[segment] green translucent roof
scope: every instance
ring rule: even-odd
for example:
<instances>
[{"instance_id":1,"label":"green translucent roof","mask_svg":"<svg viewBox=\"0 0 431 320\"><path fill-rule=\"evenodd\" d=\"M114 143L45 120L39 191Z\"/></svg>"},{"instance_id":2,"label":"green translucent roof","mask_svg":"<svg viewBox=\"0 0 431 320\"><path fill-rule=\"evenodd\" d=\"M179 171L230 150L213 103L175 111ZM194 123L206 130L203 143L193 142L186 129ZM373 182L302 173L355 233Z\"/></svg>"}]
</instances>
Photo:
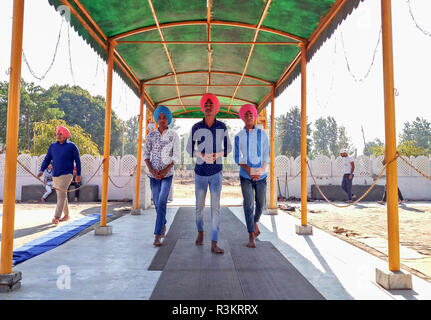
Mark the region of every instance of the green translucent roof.
<instances>
[{"instance_id":1,"label":"green translucent roof","mask_svg":"<svg viewBox=\"0 0 431 320\"><path fill-rule=\"evenodd\" d=\"M200 97L207 92L215 93L219 98L221 105L219 117L236 118L241 104L250 103L262 108L273 87L277 90L283 77L299 55L301 42L308 41L337 5L341 10L343 19L360 0L348 0L350 10L345 8L345 2L337 0L244 0L79 0L48 0L55 8L66 5L71 7L71 24L102 58L106 60L108 41L115 40L116 57L115 70L139 96L142 85L152 108L162 104L170 107L175 117L202 117L199 107ZM326 26L333 29L339 21ZM251 45L256 35L256 42L266 43ZM161 43L162 35L167 43ZM315 41L319 47L322 41Z\"/></svg>"}]
</instances>

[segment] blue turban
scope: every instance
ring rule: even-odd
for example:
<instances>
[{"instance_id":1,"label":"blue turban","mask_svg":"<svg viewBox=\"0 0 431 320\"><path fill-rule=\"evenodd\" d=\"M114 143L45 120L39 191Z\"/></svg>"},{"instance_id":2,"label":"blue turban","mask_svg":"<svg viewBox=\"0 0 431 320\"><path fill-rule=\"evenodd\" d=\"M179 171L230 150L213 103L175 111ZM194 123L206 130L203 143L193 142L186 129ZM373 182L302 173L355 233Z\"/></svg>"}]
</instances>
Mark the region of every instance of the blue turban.
<instances>
[{"instance_id":1,"label":"blue turban","mask_svg":"<svg viewBox=\"0 0 431 320\"><path fill-rule=\"evenodd\" d=\"M168 107L162 105L158 107L157 107L155 111L154 112L154 118L157 123L158 123L158 121L160 113L163 113L168 120L168 126L172 121L172 114Z\"/></svg>"}]
</instances>

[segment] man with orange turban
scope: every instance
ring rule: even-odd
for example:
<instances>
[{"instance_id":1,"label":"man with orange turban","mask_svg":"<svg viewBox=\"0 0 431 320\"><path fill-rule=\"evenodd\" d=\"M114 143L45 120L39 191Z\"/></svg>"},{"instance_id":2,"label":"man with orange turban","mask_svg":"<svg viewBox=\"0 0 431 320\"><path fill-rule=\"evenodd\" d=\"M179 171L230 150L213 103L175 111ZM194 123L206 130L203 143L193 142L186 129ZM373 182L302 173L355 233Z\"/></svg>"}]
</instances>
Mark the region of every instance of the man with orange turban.
<instances>
[{"instance_id":1,"label":"man with orange turban","mask_svg":"<svg viewBox=\"0 0 431 320\"><path fill-rule=\"evenodd\" d=\"M51 144L46 155L41 167L38 177L40 177L51 162L53 167L53 180L57 195L57 203L54 217L52 223L57 224L61 221L65 221L69 219L69 213L67 196L67 192L59 190L67 190L73 178L73 170L76 163L76 181L81 182L81 164L79 151L76 145L68 140L71 134L67 128L59 125L56 130L56 134L57 142ZM60 219L62 212L64 212L64 217Z\"/></svg>"},{"instance_id":2,"label":"man with orange turban","mask_svg":"<svg viewBox=\"0 0 431 320\"><path fill-rule=\"evenodd\" d=\"M234 157L235 161L240 167L240 180L243 197L243 206L247 228L249 233L249 241L247 247L256 248L255 238L260 234L258 224L259 219L266 206L266 178L267 176L266 169L270 161L269 145L267 135L265 131L255 126L255 122L257 118L257 112L256 107L250 104L247 104L242 106L239 112L240 118L244 121L245 127L235 136L234 145Z\"/></svg>"},{"instance_id":3,"label":"man with orange turban","mask_svg":"<svg viewBox=\"0 0 431 320\"><path fill-rule=\"evenodd\" d=\"M190 137L187 146L187 151L191 156L197 158L194 171L195 175L196 215L196 223L198 231L198 235L196 241L196 245L203 245L204 231L203 209L205 205L206 194L209 186L211 199L211 252L219 254L224 253L224 250L217 246L218 238L220 227L220 200L222 185L222 157L227 157L231 150L231 146L226 125L215 118L219 110L219 101L214 94L208 93L203 95L200 102L201 108L204 115L204 119L193 125Z\"/></svg>"}]
</instances>

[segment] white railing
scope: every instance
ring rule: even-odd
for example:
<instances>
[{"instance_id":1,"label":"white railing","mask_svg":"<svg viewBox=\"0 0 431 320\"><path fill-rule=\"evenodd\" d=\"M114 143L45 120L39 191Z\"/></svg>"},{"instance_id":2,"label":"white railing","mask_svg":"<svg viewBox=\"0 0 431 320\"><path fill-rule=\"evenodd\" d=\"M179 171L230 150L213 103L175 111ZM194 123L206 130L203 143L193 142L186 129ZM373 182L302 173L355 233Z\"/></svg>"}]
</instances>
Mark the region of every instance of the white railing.
<instances>
[{"instance_id":1,"label":"white railing","mask_svg":"<svg viewBox=\"0 0 431 320\"><path fill-rule=\"evenodd\" d=\"M412 200L431 200L431 182L422 176L400 159L397 159L398 183L400 189L405 199ZM291 180L300 170L300 157L294 158L281 155L276 157L275 162L275 166L276 178L278 178L277 185L278 192L287 197L300 197L300 183L299 178ZM309 161L311 170L319 185L340 185L343 174L343 157L329 157L321 155ZM382 161L384 156L377 157L361 155L354 159L355 167L353 184L362 185L371 185L383 167ZM431 174L431 157L419 156L417 157L404 158L409 161L418 169L428 176ZM307 168L307 184L309 195L311 191L311 185L314 184ZM386 182L385 176L376 183L384 186ZM287 187L284 182L285 180L289 181Z\"/></svg>"},{"instance_id":2,"label":"white railing","mask_svg":"<svg viewBox=\"0 0 431 320\"><path fill-rule=\"evenodd\" d=\"M403 161L398 158L397 162L398 174L398 184L405 198L411 200L431 200L431 182L420 175ZM288 189L288 196L300 197L300 178L292 179L300 170L300 157L294 158L281 155L275 158L275 173L277 180L276 190L283 194ZM329 157L321 155L309 161L313 175L317 178L319 185L340 185L343 172L343 157ZM354 159L355 165L355 177L353 183L360 185L370 185L383 167L382 162L383 156L378 157L362 155ZM130 179L130 174L135 171L137 161L135 155L125 155L121 157L110 156L110 175L117 185L124 186ZM100 156L95 157L87 154L81 156L82 178L84 184L99 166L102 160ZM108 196L109 200L133 199L135 180L124 188L117 188L111 184L109 188ZM21 185L36 184L40 183L18 164L17 169L17 176L16 199L21 200ZM45 156L32 156L24 154L18 156L19 161L36 175ZM431 175L431 157L419 156L407 159L418 169L427 175ZM0 154L0 200L3 199L4 186L3 185L5 154ZM102 167L89 184L99 185L99 197L101 192L102 178ZM309 194L313 183L309 170L307 170L307 184ZM385 184L384 176L377 184ZM285 179L289 180L287 188L284 183ZM143 160L141 166L145 166Z\"/></svg>"},{"instance_id":3,"label":"white railing","mask_svg":"<svg viewBox=\"0 0 431 320\"><path fill-rule=\"evenodd\" d=\"M110 168L109 173L111 177L117 185L122 186L127 185L123 188L118 188L110 183L108 190L108 199L113 200L132 199L134 194L134 189L135 181L130 179L130 174L134 172L136 167L137 161L135 156L131 155L126 155L122 157L110 156ZM87 181L99 167L103 159L102 157L85 154L81 156L81 168L82 182L86 183ZM23 185L40 184L34 177L18 164L17 167L16 196L17 201L21 199L21 190ZM39 172L42 163L44 159L45 155L37 156L31 156L27 154L22 154L18 156L18 160L35 175ZM3 182L5 169L4 170L5 154L0 154L0 200L3 200L4 188ZM101 195L102 183L103 165L98 171L88 185L98 185L99 193L99 199ZM130 180L131 182L127 184Z\"/></svg>"}]
</instances>

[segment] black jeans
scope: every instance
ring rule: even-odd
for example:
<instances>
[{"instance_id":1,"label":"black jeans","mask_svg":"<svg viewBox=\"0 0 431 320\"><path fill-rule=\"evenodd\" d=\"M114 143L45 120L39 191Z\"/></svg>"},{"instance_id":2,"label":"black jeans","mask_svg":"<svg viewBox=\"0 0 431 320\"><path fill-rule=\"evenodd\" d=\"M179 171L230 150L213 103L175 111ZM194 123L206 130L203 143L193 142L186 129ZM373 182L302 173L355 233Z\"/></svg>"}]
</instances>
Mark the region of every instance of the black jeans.
<instances>
[{"instance_id":1,"label":"black jeans","mask_svg":"<svg viewBox=\"0 0 431 320\"><path fill-rule=\"evenodd\" d=\"M75 188L76 189L81 187L81 182L72 182L69 187L70 190L70 186L74 186ZM75 191L75 197L79 199L79 194L80 190L76 190L78 191Z\"/></svg>"},{"instance_id":2,"label":"black jeans","mask_svg":"<svg viewBox=\"0 0 431 320\"><path fill-rule=\"evenodd\" d=\"M349 175L351 174L344 174L343 177L342 184L341 186L343 190L347 193L349 201L350 200L352 200L352 183L354 175L352 173L352 179L349 179Z\"/></svg>"},{"instance_id":3,"label":"black jeans","mask_svg":"<svg viewBox=\"0 0 431 320\"><path fill-rule=\"evenodd\" d=\"M398 189L398 195L399 201L403 201L404 200L399 188ZM384 202L386 202L387 193L386 190L386 186L385 184L385 189L384 194L382 200Z\"/></svg>"}]
</instances>

